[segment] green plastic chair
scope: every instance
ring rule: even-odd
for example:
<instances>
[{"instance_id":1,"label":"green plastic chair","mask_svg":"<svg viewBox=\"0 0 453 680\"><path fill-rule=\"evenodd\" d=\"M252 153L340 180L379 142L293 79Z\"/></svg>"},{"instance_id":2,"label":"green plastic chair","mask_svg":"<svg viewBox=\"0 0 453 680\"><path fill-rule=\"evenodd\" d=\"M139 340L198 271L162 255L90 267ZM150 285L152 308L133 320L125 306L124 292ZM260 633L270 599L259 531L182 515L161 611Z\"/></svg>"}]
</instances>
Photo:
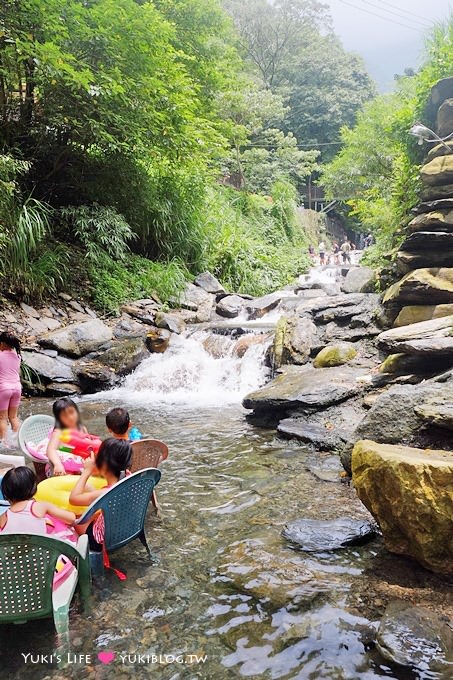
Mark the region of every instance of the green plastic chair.
<instances>
[{"instance_id":1,"label":"green plastic chair","mask_svg":"<svg viewBox=\"0 0 453 680\"><path fill-rule=\"evenodd\" d=\"M138 537L152 560L152 556L147 541L144 528L145 519L149 503L154 489L161 477L161 473L158 469L149 468L130 475L121 480L90 505L83 515L77 520L76 524L85 524L91 521L98 511L102 511L104 515L105 533L104 541L107 552L112 552L126 545Z\"/></svg>"},{"instance_id":2,"label":"green plastic chair","mask_svg":"<svg viewBox=\"0 0 453 680\"><path fill-rule=\"evenodd\" d=\"M24 420L19 430L18 436L19 446L24 455L33 462L39 482L46 477L45 472L46 463L40 459L36 459L29 451L26 444L32 442L36 445L49 436L49 432L54 428L55 421L52 416L41 414L30 416Z\"/></svg>"},{"instance_id":3,"label":"green plastic chair","mask_svg":"<svg viewBox=\"0 0 453 680\"><path fill-rule=\"evenodd\" d=\"M88 551L88 536L80 536L76 547L66 542L51 537L29 534L0 535L0 623L10 623L21 624L33 619L46 618L53 615L56 630L59 635L67 634L69 627L69 607L78 582L83 602L87 602L90 592L90 571ZM54 589L53 584L56 563L61 554L72 560L76 567L58 587Z\"/></svg>"}]
</instances>

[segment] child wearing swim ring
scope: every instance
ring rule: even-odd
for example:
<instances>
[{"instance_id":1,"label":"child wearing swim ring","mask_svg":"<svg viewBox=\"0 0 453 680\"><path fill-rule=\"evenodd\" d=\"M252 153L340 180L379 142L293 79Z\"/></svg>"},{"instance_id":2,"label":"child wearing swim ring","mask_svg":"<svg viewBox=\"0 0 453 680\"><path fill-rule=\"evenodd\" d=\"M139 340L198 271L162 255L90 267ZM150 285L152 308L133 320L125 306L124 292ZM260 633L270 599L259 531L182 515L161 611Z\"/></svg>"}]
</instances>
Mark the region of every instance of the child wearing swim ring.
<instances>
[{"instance_id":1,"label":"child wearing swim ring","mask_svg":"<svg viewBox=\"0 0 453 680\"><path fill-rule=\"evenodd\" d=\"M46 452L53 471L54 476L66 475L66 473L58 452L62 431L66 429L75 430L87 435L87 429L82 425L80 412L76 403L68 397L64 397L54 402L53 407L53 413L55 420L55 427L50 437Z\"/></svg>"},{"instance_id":2,"label":"child wearing swim ring","mask_svg":"<svg viewBox=\"0 0 453 680\"><path fill-rule=\"evenodd\" d=\"M72 525L76 518L74 513L62 509L48 502L40 502L32 500L37 488L37 481L35 473L29 468L25 466L21 466L9 470L3 477L1 484L1 492L10 505L9 509L0 517L0 531L5 534L25 533L43 535L48 533L48 523L46 515L56 518L68 525Z\"/></svg>"},{"instance_id":3,"label":"child wearing swim ring","mask_svg":"<svg viewBox=\"0 0 453 680\"><path fill-rule=\"evenodd\" d=\"M129 442L112 438L104 440L96 457L92 456L84 461L84 468L80 477L71 492L69 499L70 504L74 506L88 506L96 500L128 474L131 462L132 450ZM89 524L79 525L76 528L77 533L87 533L90 545L90 550L101 551L104 538L104 519L102 513L94 518ZM92 473L101 475L107 482L106 486L101 489L93 489L87 482Z\"/></svg>"}]
</instances>

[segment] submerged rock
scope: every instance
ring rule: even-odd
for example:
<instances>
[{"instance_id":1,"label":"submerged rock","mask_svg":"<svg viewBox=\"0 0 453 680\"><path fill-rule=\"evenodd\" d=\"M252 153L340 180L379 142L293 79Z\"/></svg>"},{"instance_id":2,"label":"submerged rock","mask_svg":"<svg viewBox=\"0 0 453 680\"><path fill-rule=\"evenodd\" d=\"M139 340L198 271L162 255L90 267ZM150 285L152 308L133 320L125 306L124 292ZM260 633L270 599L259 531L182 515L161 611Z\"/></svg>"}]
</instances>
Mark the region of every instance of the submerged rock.
<instances>
[{"instance_id":1,"label":"submerged rock","mask_svg":"<svg viewBox=\"0 0 453 680\"><path fill-rule=\"evenodd\" d=\"M384 658L398 665L417 669L421 671L429 670L435 672L450 669L453 676L453 632L447 621L434 612L424 608L414 606L407 602L399 601L394 601L387 606L377 632L377 648Z\"/></svg>"},{"instance_id":2,"label":"submerged rock","mask_svg":"<svg viewBox=\"0 0 453 680\"><path fill-rule=\"evenodd\" d=\"M246 396L243 401L244 408L259 410L271 410L275 409L284 410L307 406L317 409L346 400L362 391L363 386L357 379L366 372L360 369L353 369L349 367L342 367L327 369L317 369L304 367L287 370L261 389Z\"/></svg>"},{"instance_id":3,"label":"submerged rock","mask_svg":"<svg viewBox=\"0 0 453 680\"><path fill-rule=\"evenodd\" d=\"M302 442L310 444L321 450L332 450L339 446L347 441L347 434L343 431L335 429L329 429L321 424L311 423L308 419L300 418L288 418L281 421L277 428L278 433L284 437L297 439Z\"/></svg>"},{"instance_id":4,"label":"submerged rock","mask_svg":"<svg viewBox=\"0 0 453 680\"><path fill-rule=\"evenodd\" d=\"M228 546L221 557L223 562L219 569L220 574L234 585L235 590L254 597L268 606L276 609L305 600L310 600L315 596L317 591L312 587L313 575L303 564L297 555L280 555L274 547L269 548L258 539L247 539Z\"/></svg>"},{"instance_id":5,"label":"submerged rock","mask_svg":"<svg viewBox=\"0 0 453 680\"><path fill-rule=\"evenodd\" d=\"M412 557L430 570L444 574L453 574L453 452L426 450L377 443L369 440L363 440L356 443L352 455L352 468L353 482L360 499L372 514L381 528L387 550Z\"/></svg>"},{"instance_id":6,"label":"submerged rock","mask_svg":"<svg viewBox=\"0 0 453 680\"><path fill-rule=\"evenodd\" d=\"M39 340L39 345L53 349L70 356L80 357L97 350L111 340L113 336L112 330L104 323L98 319L92 319L89 321L78 324L73 324L61 329L47 334Z\"/></svg>"},{"instance_id":7,"label":"submerged rock","mask_svg":"<svg viewBox=\"0 0 453 680\"><path fill-rule=\"evenodd\" d=\"M362 544L373 538L376 534L376 529L371 523L365 520L353 519L349 517L343 517L338 519L326 520L300 519L288 523L282 531L282 536L304 552L321 552L338 550L353 545Z\"/></svg>"},{"instance_id":8,"label":"submerged rock","mask_svg":"<svg viewBox=\"0 0 453 680\"><path fill-rule=\"evenodd\" d=\"M357 355L357 349L351 343L341 342L340 343L328 345L319 352L314 360L313 364L315 368L328 368L343 365L353 360Z\"/></svg>"}]
</instances>

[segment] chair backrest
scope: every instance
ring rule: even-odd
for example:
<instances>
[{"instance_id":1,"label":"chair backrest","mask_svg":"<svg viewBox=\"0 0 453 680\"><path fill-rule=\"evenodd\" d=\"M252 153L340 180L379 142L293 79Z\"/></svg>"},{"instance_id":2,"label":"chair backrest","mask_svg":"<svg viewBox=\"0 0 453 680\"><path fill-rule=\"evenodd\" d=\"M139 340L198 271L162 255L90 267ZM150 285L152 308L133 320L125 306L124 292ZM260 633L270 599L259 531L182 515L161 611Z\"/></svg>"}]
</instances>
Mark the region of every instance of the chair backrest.
<instances>
[{"instance_id":1,"label":"chair backrest","mask_svg":"<svg viewBox=\"0 0 453 680\"><path fill-rule=\"evenodd\" d=\"M77 524L83 524L89 521L97 511L102 510L104 515L105 531L105 546L108 551L113 551L125 545L140 535L143 530L147 510L154 488L159 482L161 475L159 470L150 468L132 474L116 484L98 499L94 501L78 521Z\"/></svg>"},{"instance_id":2,"label":"chair backrest","mask_svg":"<svg viewBox=\"0 0 453 680\"><path fill-rule=\"evenodd\" d=\"M37 445L48 436L50 431L53 427L55 422L53 417L49 415L33 415L24 420L19 430L18 437L20 449L28 456L31 456L25 444L32 442Z\"/></svg>"},{"instance_id":3,"label":"chair backrest","mask_svg":"<svg viewBox=\"0 0 453 680\"><path fill-rule=\"evenodd\" d=\"M44 536L25 534L15 534L11 535L0 535L0 621L22 621L30 619L44 617L52 613L52 588L56 562L61 554L71 557L78 557L77 551L65 542Z\"/></svg>"},{"instance_id":4,"label":"chair backrest","mask_svg":"<svg viewBox=\"0 0 453 680\"><path fill-rule=\"evenodd\" d=\"M140 470L148 468L158 468L161 462L163 462L168 456L169 451L167 445L159 440L147 439L132 442L132 457L131 472L135 473Z\"/></svg>"}]
</instances>

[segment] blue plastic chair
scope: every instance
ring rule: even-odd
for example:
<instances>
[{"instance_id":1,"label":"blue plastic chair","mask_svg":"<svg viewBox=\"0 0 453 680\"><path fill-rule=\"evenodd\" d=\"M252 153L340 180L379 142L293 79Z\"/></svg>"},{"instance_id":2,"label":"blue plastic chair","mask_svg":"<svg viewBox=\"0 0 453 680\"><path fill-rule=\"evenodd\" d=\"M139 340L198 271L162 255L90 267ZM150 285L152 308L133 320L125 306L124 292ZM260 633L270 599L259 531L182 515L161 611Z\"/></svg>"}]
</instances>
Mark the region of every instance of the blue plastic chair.
<instances>
[{"instance_id":1,"label":"blue plastic chair","mask_svg":"<svg viewBox=\"0 0 453 680\"><path fill-rule=\"evenodd\" d=\"M91 521L98 511L102 511L104 515L105 531L104 544L108 553L115 551L138 538L144 546L150 558L152 557L145 534L144 525L147 509L155 487L161 478L161 472L153 467L135 473L125 478L116 484L92 504L78 520L76 524L85 524Z\"/></svg>"}]
</instances>

